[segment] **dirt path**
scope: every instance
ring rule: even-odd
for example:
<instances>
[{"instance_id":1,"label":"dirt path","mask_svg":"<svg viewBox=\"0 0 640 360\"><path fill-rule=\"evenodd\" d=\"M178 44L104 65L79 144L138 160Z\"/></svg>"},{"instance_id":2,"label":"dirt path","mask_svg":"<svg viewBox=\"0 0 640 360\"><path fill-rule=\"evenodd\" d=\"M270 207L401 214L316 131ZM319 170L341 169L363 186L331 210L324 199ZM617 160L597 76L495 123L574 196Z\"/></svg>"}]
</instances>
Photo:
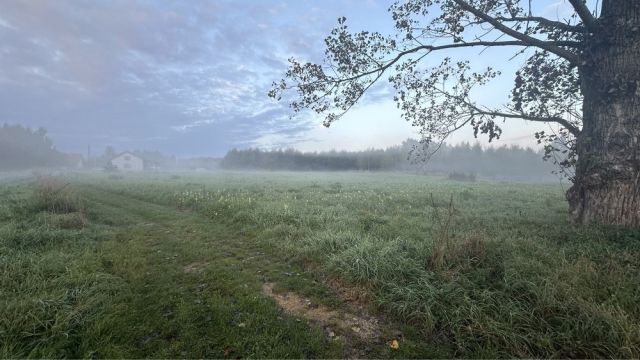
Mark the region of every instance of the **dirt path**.
<instances>
[{"instance_id":1,"label":"dirt path","mask_svg":"<svg viewBox=\"0 0 640 360\"><path fill-rule=\"evenodd\" d=\"M233 334L240 329L242 338L220 341L217 353L188 352L188 356L293 357L361 357L387 356L388 340L383 338L379 320L354 309L348 303L335 309L322 303L321 299L308 295L322 287L326 294L332 294L328 288L319 284L301 269L267 254L269 250L250 240L238 237L232 230L193 212L177 210L171 207L133 198L95 186L83 186L82 190L89 202L88 214L92 223L115 230L115 236L131 247L133 253L146 253L145 266L154 270L142 274L128 274L133 278L140 277L146 280L144 292L151 288L161 296L163 289L173 287L186 288L189 293L187 297L194 305L182 310L200 313L203 304L215 305L218 300L233 304L251 303L238 309L235 305L228 309L232 318L241 314L265 311L267 329L249 317L245 320L234 320L218 329L207 329L208 337L219 338L224 331ZM270 349L264 343L264 331L282 339L267 339L266 343L283 340L280 332L299 332L289 337L297 340L290 344L291 353ZM157 331L143 336L141 341L147 345L161 337ZM198 327L209 327L205 316L204 324L200 322L188 325ZM176 314L177 309L165 310L161 316ZM278 284L283 285L288 291L277 292ZM181 291L168 291L173 296L181 296ZM213 294L221 299L206 298L208 294ZM293 273L298 274L294 282L289 276ZM160 278L152 278L154 274L163 273ZM214 318L221 314L212 313L208 318ZM262 327L261 331L252 327Z\"/></svg>"},{"instance_id":2,"label":"dirt path","mask_svg":"<svg viewBox=\"0 0 640 360\"><path fill-rule=\"evenodd\" d=\"M274 283L265 283L263 286L263 293L267 296L274 299L282 309L290 313L318 323L325 328L328 336L333 339L339 339L338 335L331 329L339 329L343 332L349 332L365 341L372 341L376 340L381 336L379 326L379 320L375 317L358 315L344 310L340 311L332 309L320 304L315 303L308 298L305 298L291 291L283 294L274 293L273 289Z\"/></svg>"}]
</instances>

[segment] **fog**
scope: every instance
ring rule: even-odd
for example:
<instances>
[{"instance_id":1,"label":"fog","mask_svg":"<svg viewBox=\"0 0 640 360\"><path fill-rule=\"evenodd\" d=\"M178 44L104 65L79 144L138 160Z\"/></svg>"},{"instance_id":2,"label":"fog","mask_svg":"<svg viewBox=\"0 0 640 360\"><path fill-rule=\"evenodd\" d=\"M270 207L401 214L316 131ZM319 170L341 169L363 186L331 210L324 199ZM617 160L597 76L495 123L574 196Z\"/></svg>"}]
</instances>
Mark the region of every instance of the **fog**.
<instances>
[{"instance_id":1,"label":"fog","mask_svg":"<svg viewBox=\"0 0 640 360\"><path fill-rule=\"evenodd\" d=\"M399 146L405 139L417 137L416 130L400 118L386 85L374 88L355 110L332 129L321 128L321 118L306 113L292 119L287 104L273 102L266 95L272 82L283 76L289 56L321 62L323 41L340 16L347 16L353 28L393 32L392 23L387 12L388 2L331 1L315 2L310 6L302 2L208 1L160 2L111 1L45 2L3 1L0 7L0 124L21 125L33 129L44 128L57 150L66 153L100 156L110 147L119 151L143 150L183 158L205 157L222 158L232 148L286 149L291 148L313 151L347 150L352 151ZM537 146L531 134L541 127L523 122L515 122L497 145ZM503 101L512 84L507 74L504 80L498 80L483 97L488 104ZM462 130L451 139L453 144L475 141L471 130ZM517 68L518 64L506 63L505 74ZM543 8L543 13L559 10Z\"/></svg>"},{"instance_id":2,"label":"fog","mask_svg":"<svg viewBox=\"0 0 640 360\"><path fill-rule=\"evenodd\" d=\"M356 151L303 152L293 149L265 150L254 148L229 150L223 157L179 157L157 151L118 149L110 146L100 153L88 146L85 154L65 152L58 150L43 128L34 130L23 126L5 124L0 130L0 172L16 174L21 173L28 174L32 171L59 172L97 172L102 173L133 172L147 173L164 172L191 172L253 170L391 172L401 172L418 174L448 176L452 180L474 181L478 178L492 180L504 180L534 182L555 182L566 178L571 174L558 173L558 168L553 161L543 161L544 152L517 146L488 147L484 148L477 144L464 143L455 145L442 144L437 152L430 152L418 141L409 139L394 147Z\"/></svg>"}]
</instances>

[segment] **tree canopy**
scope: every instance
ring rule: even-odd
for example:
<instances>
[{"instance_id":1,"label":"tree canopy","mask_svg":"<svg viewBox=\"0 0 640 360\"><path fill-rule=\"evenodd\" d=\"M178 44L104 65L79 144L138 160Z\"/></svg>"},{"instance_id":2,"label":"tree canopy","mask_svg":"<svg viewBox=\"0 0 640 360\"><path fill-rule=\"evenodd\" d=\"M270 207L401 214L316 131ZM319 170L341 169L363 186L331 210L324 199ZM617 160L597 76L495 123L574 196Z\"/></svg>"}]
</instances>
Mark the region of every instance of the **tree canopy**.
<instances>
[{"instance_id":1,"label":"tree canopy","mask_svg":"<svg viewBox=\"0 0 640 360\"><path fill-rule=\"evenodd\" d=\"M566 168L575 165L575 139L582 127L582 99L579 68L589 66L585 51L584 41L597 26L595 17L583 0L568 0L575 11L566 19L551 19L534 14L533 1L509 0L411 0L394 3L389 9L397 31L393 34L365 31L353 32L349 29L347 19L342 17L325 41L326 47L323 64L300 61L292 58L284 79L274 83L269 95L279 100L290 90L296 95L289 103L295 114L307 109L324 116L324 125L329 126L347 113L373 85L386 78L395 91L394 99L404 119L419 128L423 143L435 149L454 131L469 125L475 136L486 135L490 141L501 138L503 124L514 118L532 121L559 124L557 132L538 132L535 137L545 145L546 156L554 159L553 152L565 152L559 163ZM425 58L444 51L448 53L465 48L477 48L481 56L483 48L506 47L513 48L513 55L526 57L524 64L516 73L509 99L505 106L491 107L474 100L473 91L501 75L500 69L492 66L481 69L474 68L471 59L455 60L448 55L436 66L423 65Z\"/></svg>"},{"instance_id":2,"label":"tree canopy","mask_svg":"<svg viewBox=\"0 0 640 360\"><path fill-rule=\"evenodd\" d=\"M41 128L34 130L18 125L12 125L4 124L0 129L0 170L18 170L39 167L56 166L63 165L65 160L64 154L60 153L54 148L53 143L49 138L45 129Z\"/></svg>"}]
</instances>

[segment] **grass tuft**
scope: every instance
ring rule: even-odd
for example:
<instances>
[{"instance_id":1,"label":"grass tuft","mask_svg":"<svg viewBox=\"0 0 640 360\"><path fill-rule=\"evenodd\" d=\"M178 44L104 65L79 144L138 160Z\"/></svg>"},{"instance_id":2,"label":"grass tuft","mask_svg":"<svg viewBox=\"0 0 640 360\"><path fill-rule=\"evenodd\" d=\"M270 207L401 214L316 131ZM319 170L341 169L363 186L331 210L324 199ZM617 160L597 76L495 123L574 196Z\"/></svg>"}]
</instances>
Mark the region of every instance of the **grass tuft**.
<instances>
[{"instance_id":1,"label":"grass tuft","mask_svg":"<svg viewBox=\"0 0 640 360\"><path fill-rule=\"evenodd\" d=\"M53 177L42 176L37 179L37 182L31 198L31 205L34 211L44 211L57 214L66 214L84 211L84 207L80 197L78 194L69 189L69 183Z\"/></svg>"}]
</instances>

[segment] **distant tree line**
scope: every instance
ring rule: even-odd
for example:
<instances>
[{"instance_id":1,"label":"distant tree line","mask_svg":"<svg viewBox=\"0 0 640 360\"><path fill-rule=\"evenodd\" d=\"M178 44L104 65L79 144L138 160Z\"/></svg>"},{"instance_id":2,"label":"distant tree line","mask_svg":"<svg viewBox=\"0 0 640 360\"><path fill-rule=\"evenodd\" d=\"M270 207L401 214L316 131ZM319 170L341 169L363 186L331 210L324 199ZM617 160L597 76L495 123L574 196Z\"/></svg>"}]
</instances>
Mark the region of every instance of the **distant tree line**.
<instances>
[{"instance_id":1,"label":"distant tree line","mask_svg":"<svg viewBox=\"0 0 640 360\"><path fill-rule=\"evenodd\" d=\"M375 171L396 169L406 155L392 149L382 150L374 150L355 152L340 151L318 152L301 152L293 149L268 151L257 149L249 149L241 150L233 149L227 153L221 162L221 167L228 169L256 169L279 170L316 170L320 171L333 170L337 171L352 170L371 170Z\"/></svg>"},{"instance_id":2,"label":"distant tree line","mask_svg":"<svg viewBox=\"0 0 640 360\"><path fill-rule=\"evenodd\" d=\"M545 180L558 178L553 173L558 169L552 163L543 161L544 152L518 146L508 146L484 148L477 144L462 143L457 145L443 144L439 150L431 156L418 150L422 147L417 141L407 140L402 145L381 149L374 149L363 151L351 151L303 152L291 149L284 150L236 149L229 151L221 161L221 167L225 169L249 169L311 171L408 171L430 173L449 174L453 173L475 175L488 178L526 180Z\"/></svg>"},{"instance_id":3,"label":"distant tree line","mask_svg":"<svg viewBox=\"0 0 640 360\"><path fill-rule=\"evenodd\" d=\"M56 150L44 127L33 130L19 125L14 125L4 124L0 129L0 171L15 170L22 170L31 168L63 166L67 161L66 155Z\"/></svg>"}]
</instances>

